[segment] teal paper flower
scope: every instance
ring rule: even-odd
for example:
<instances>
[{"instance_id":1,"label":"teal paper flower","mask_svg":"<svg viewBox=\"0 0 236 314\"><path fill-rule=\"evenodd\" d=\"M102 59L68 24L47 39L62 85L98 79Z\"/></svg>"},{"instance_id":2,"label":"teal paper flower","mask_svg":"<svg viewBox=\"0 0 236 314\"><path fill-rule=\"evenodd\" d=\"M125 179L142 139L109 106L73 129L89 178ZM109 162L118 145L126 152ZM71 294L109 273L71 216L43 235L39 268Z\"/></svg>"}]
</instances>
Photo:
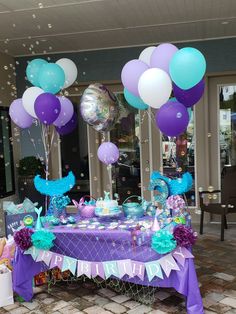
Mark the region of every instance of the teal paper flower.
<instances>
[{"instance_id":1,"label":"teal paper flower","mask_svg":"<svg viewBox=\"0 0 236 314\"><path fill-rule=\"evenodd\" d=\"M56 238L54 234L51 232L43 230L37 230L39 231L35 231L31 238L33 245L34 246L38 249L46 250L50 250L50 248L54 246L53 242L55 239Z\"/></svg>"},{"instance_id":2,"label":"teal paper flower","mask_svg":"<svg viewBox=\"0 0 236 314\"><path fill-rule=\"evenodd\" d=\"M151 248L160 254L165 254L175 249L177 244L176 243L175 239L174 239L172 234L167 230L164 230L162 229L158 231L152 236L152 241Z\"/></svg>"}]
</instances>

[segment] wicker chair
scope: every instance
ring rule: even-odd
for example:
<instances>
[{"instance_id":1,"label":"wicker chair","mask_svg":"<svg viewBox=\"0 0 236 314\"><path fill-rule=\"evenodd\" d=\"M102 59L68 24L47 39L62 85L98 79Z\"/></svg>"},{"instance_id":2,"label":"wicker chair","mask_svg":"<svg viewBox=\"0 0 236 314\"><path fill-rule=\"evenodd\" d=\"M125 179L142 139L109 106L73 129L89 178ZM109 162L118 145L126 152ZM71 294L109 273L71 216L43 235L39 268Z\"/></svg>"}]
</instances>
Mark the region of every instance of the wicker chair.
<instances>
[{"instance_id":1,"label":"wicker chair","mask_svg":"<svg viewBox=\"0 0 236 314\"><path fill-rule=\"evenodd\" d=\"M200 191L199 194L201 212L200 227L200 234L203 234L203 230L204 214L206 212L217 215L221 215L221 241L224 241L224 230L227 229L227 214L232 213L236 213L236 167L225 167L222 172L222 186L221 190L205 191ZM204 195L211 195L211 199L214 195L220 196L221 196L221 203L210 203L208 204L204 203Z\"/></svg>"}]
</instances>

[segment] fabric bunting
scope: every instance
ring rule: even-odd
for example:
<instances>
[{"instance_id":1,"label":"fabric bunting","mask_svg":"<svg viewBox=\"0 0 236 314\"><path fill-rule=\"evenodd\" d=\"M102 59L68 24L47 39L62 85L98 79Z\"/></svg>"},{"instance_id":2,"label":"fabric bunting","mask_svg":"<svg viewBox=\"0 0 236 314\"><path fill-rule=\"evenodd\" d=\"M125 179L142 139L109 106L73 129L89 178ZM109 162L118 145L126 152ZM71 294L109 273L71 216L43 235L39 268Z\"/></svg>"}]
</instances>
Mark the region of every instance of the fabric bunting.
<instances>
[{"instance_id":1,"label":"fabric bunting","mask_svg":"<svg viewBox=\"0 0 236 314\"><path fill-rule=\"evenodd\" d=\"M180 271L179 265L184 266L185 260L194 257L189 250L184 247L178 247L170 253L165 255L159 259L145 263L128 259L122 260L105 261L101 262L80 260L49 251L38 249L32 246L31 248L24 252L24 254L30 254L36 262L43 262L51 268L58 267L63 271L69 270L74 275L80 276L85 275L90 278L99 276L104 279L108 279L109 277L114 276L120 279L126 275L127 275L131 278L136 276L144 281L145 271L149 281L152 281L156 277L162 280L164 275L169 277L172 270Z\"/></svg>"}]
</instances>

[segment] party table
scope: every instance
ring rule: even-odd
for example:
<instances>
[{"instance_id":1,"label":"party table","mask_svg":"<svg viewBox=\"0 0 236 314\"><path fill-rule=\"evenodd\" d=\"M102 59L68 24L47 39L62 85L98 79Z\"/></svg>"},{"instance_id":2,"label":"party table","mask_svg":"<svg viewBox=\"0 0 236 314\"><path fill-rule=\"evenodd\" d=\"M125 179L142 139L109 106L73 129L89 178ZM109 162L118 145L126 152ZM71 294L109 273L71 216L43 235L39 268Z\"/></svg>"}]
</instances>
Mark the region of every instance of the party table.
<instances>
[{"instance_id":1,"label":"party table","mask_svg":"<svg viewBox=\"0 0 236 314\"><path fill-rule=\"evenodd\" d=\"M183 250L177 247L174 252L164 255L157 254L151 247L151 240L152 232L146 229L143 231L134 231L131 225L123 221L116 223L105 222L101 225L98 221L94 220L92 222L82 221L75 226L57 226L50 230L56 237L53 248L49 252L43 251L35 251L25 252L30 254L25 254L17 248L14 261L13 281L14 291L28 301L32 300L33 294L32 281L33 277L42 271L52 268L56 266L63 270L70 269L76 276L85 275L89 277L94 277L98 276L106 279L110 277L118 277L120 280L141 285L155 287L166 287L173 288L186 297L186 306L188 314L202 314L204 312L192 255L187 249ZM64 263L67 262L70 267L65 268ZM76 265L72 263L76 260Z\"/></svg>"}]
</instances>

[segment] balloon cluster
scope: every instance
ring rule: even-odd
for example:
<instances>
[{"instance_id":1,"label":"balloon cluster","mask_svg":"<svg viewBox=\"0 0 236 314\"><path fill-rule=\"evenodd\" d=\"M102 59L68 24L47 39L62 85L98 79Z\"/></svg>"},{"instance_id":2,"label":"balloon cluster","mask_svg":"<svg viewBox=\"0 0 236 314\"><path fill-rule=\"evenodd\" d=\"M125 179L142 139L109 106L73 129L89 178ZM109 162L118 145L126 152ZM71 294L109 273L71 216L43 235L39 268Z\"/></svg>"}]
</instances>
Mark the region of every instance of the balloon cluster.
<instances>
[{"instance_id":1,"label":"balloon cluster","mask_svg":"<svg viewBox=\"0 0 236 314\"><path fill-rule=\"evenodd\" d=\"M88 86L85 90L82 96L80 104L80 112L83 120L93 127L96 131L104 133L110 131L114 126L119 116L119 108L117 99L115 95L110 91L103 84L95 83ZM108 166L112 164L116 163L119 157L119 151L118 147L114 144L110 142L103 142L99 147L97 153L99 160L103 163Z\"/></svg>"},{"instance_id":2,"label":"balloon cluster","mask_svg":"<svg viewBox=\"0 0 236 314\"><path fill-rule=\"evenodd\" d=\"M206 62L202 53L197 49L190 47L179 49L175 46L169 43L164 43L156 47L152 46L147 48L142 51L138 59L131 60L124 65L121 74L121 79L124 86L124 95L128 103L137 109L144 110L149 106L158 110L156 114L156 123L159 128L165 135L173 137L179 135L185 131L189 122L189 115L187 109L197 103L203 95L205 86L203 78L206 70ZM172 88L175 99L170 99Z\"/></svg>"},{"instance_id":3,"label":"balloon cluster","mask_svg":"<svg viewBox=\"0 0 236 314\"><path fill-rule=\"evenodd\" d=\"M54 63L49 63L45 60L41 59L35 59L28 63L26 70L26 74L27 78L34 86L28 88L23 94L22 98L14 100L10 106L9 113L13 122L21 128L28 128L31 126L35 119L37 119L45 125L49 125L53 124L60 135L64 135L73 131L77 124L77 117L73 105L69 99L64 96L56 96L57 93L73 84L77 77L78 72L75 64L71 59L63 58Z\"/></svg>"}]
</instances>

